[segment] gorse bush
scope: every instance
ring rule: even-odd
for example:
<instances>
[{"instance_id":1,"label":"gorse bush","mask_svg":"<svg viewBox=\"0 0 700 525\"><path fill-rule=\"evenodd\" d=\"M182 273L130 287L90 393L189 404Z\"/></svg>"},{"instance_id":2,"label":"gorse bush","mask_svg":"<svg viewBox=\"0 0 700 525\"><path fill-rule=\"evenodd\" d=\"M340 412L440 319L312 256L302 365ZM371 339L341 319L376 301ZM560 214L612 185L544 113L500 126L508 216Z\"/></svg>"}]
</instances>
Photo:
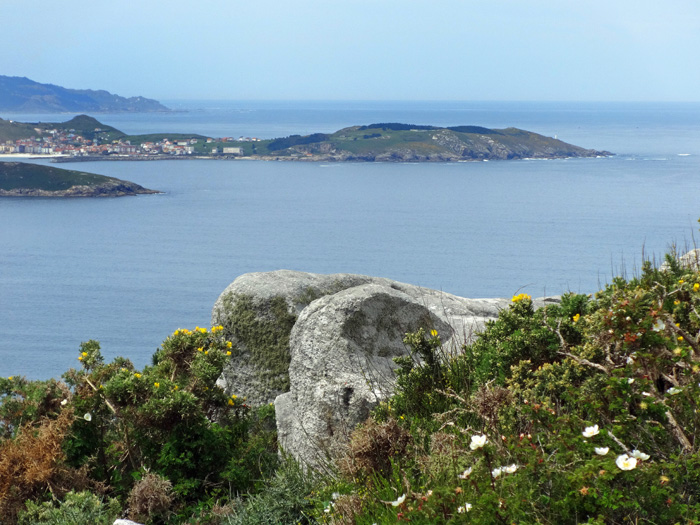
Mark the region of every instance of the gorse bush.
<instances>
[{"instance_id":1,"label":"gorse bush","mask_svg":"<svg viewBox=\"0 0 700 525\"><path fill-rule=\"evenodd\" d=\"M227 501L235 494L254 491L261 479L273 472L277 463L273 408L268 406L253 411L241 397L227 396L215 384L231 354L231 343L223 339L221 326L208 329L198 327L194 330L178 330L165 340L153 357L153 364L139 371L127 360L119 358L106 365L96 341L83 342L78 358L82 368L64 373L65 384L56 381L34 382L13 378L1 380L0 434L6 438L0 445L0 522L13 523L27 498L38 502L51 497L61 497L72 488L91 488L118 498L141 520L152 522L180 522L197 509L212 507L218 500Z\"/></svg>"},{"instance_id":2,"label":"gorse bush","mask_svg":"<svg viewBox=\"0 0 700 525\"><path fill-rule=\"evenodd\" d=\"M375 446L376 463L365 461L362 475L345 467L359 445L361 451L378 423L370 421L355 431L338 475L325 492L344 487L335 498L354 498L351 511L332 504L316 511L320 520L332 523L562 523L700 523L700 458L696 441L700 423L700 273L684 268L669 256L668 269L661 271L646 262L639 277L629 280L618 278L594 297L568 293L559 304L534 309L529 295L516 295L511 303L462 354L442 359L438 334L410 333L405 340L421 361L399 358L395 397L375 410L374 420L402 428L411 435L400 455Z\"/></svg>"},{"instance_id":3,"label":"gorse bush","mask_svg":"<svg viewBox=\"0 0 700 525\"><path fill-rule=\"evenodd\" d=\"M0 379L0 523L102 522L119 512L148 523L181 523L280 524L289 523L370 524L408 522L422 524L475 523L620 524L625 523L700 524L700 412L700 272L682 266L670 256L663 271L645 262L638 278L618 278L594 296L567 294L559 302L536 309L529 295L519 293L474 342L457 352L447 352L437 331L405 334L409 355L397 359L395 395L375 408L370 420L355 429L346 448L321 475L288 459L278 466L273 406L251 408L244 397L227 396L215 383L232 352L222 327L177 331L165 340L150 365L139 371L122 357L105 364L98 342L82 343L79 356L80 369L68 371L60 381L29 381L15 377ZM231 330L235 338L260 341L259 349L284 347L277 328L261 324L262 334ZM248 317L250 308L239 301L239 317ZM281 316L285 326L294 318Z\"/></svg>"}]
</instances>

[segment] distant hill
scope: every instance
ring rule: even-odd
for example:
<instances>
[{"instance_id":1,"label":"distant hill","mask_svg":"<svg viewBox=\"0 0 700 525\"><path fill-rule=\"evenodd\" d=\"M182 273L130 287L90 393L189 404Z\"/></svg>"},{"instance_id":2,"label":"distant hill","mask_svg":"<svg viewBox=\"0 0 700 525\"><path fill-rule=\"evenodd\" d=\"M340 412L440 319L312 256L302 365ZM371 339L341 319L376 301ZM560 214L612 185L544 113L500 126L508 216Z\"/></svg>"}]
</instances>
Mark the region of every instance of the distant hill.
<instances>
[{"instance_id":1,"label":"distant hill","mask_svg":"<svg viewBox=\"0 0 700 525\"><path fill-rule=\"evenodd\" d=\"M397 123L380 123L345 128L333 133L316 133L304 136L296 135L280 138L252 141L210 140L200 134L166 133L138 135L128 135L87 115L80 115L65 123L23 123L0 119L0 143L33 137L45 139L55 134L54 130L66 131L69 135L97 141L102 144L122 141L138 148L145 143L156 143L166 138L172 141L196 139L192 144L194 157L204 156L225 157L227 148L239 150L230 156L263 159L312 161L437 162L522 159L531 158L545 159L610 156L610 152L587 149L532 132L515 128L493 129L477 126L466 126L443 127ZM130 160L135 156L114 156L102 154L91 156L72 156L55 160L61 162L85 160ZM141 152L145 158L172 158L172 154L150 155Z\"/></svg>"},{"instance_id":2,"label":"distant hill","mask_svg":"<svg viewBox=\"0 0 700 525\"><path fill-rule=\"evenodd\" d=\"M445 128L433 126L396 123L379 123L363 126L355 126L343 129L331 134L318 133L305 136L294 135L284 138L243 144L244 154L269 158L332 161L436 162L480 160L500 160L534 158L550 159L557 158L609 156L610 152L587 149L564 142L560 140L517 128L491 129L478 126L458 126Z\"/></svg>"},{"instance_id":3,"label":"distant hill","mask_svg":"<svg viewBox=\"0 0 700 525\"><path fill-rule=\"evenodd\" d=\"M171 110L155 100L142 97L131 97L127 98L113 94L103 90L79 90L65 88L51 84L44 84L36 82L24 77L13 77L0 75L0 111L30 113L93 112L107 112L111 113L128 112L166 112Z\"/></svg>"},{"instance_id":4,"label":"distant hill","mask_svg":"<svg viewBox=\"0 0 700 525\"><path fill-rule=\"evenodd\" d=\"M33 136L41 137L48 134L48 130L55 130L69 131L82 136L91 140L98 138L104 141L118 140L126 135L115 128L101 123L94 118L87 115L79 115L66 122L58 123L47 123L43 122L33 123L24 123L15 121L0 119L0 142L11 141L22 139L27 139Z\"/></svg>"},{"instance_id":5,"label":"distant hill","mask_svg":"<svg viewBox=\"0 0 700 525\"><path fill-rule=\"evenodd\" d=\"M159 193L131 182L95 174L34 164L17 162L0 162L0 197L97 197L120 196Z\"/></svg>"}]
</instances>

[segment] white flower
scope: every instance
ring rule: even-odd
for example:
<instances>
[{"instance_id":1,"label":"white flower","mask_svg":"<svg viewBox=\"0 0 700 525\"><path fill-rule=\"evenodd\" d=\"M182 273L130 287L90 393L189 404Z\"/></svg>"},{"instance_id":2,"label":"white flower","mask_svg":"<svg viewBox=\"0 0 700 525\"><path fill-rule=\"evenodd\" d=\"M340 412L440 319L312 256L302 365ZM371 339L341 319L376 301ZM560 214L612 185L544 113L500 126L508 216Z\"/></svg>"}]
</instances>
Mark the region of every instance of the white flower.
<instances>
[{"instance_id":1,"label":"white flower","mask_svg":"<svg viewBox=\"0 0 700 525\"><path fill-rule=\"evenodd\" d=\"M645 461L649 459L651 457L647 454L643 453L636 449L631 452L630 456L637 459L641 461Z\"/></svg>"},{"instance_id":2,"label":"white flower","mask_svg":"<svg viewBox=\"0 0 700 525\"><path fill-rule=\"evenodd\" d=\"M392 505L392 506L396 507L402 504L404 501L406 497L406 495L404 494L391 503Z\"/></svg>"},{"instance_id":3,"label":"white flower","mask_svg":"<svg viewBox=\"0 0 700 525\"><path fill-rule=\"evenodd\" d=\"M594 450L596 454L601 455L601 456L606 455L609 451L609 447L596 447Z\"/></svg>"},{"instance_id":4,"label":"white flower","mask_svg":"<svg viewBox=\"0 0 700 525\"><path fill-rule=\"evenodd\" d=\"M337 492L333 492L331 498L332 496L332 500L337 500L340 496L341 495Z\"/></svg>"},{"instance_id":5,"label":"white flower","mask_svg":"<svg viewBox=\"0 0 700 525\"><path fill-rule=\"evenodd\" d=\"M637 458L628 456L626 453L617 457L616 461L616 465L622 470L628 471L636 468L637 462Z\"/></svg>"},{"instance_id":6,"label":"white flower","mask_svg":"<svg viewBox=\"0 0 700 525\"><path fill-rule=\"evenodd\" d=\"M472 504L468 503L467 503L463 506L461 506L457 508L458 513L462 513L469 512L472 508Z\"/></svg>"},{"instance_id":7,"label":"white flower","mask_svg":"<svg viewBox=\"0 0 700 525\"><path fill-rule=\"evenodd\" d=\"M583 436L589 438L599 434L599 429L598 425L595 425L590 427L586 427L585 429L582 433Z\"/></svg>"},{"instance_id":8,"label":"white flower","mask_svg":"<svg viewBox=\"0 0 700 525\"><path fill-rule=\"evenodd\" d=\"M670 395L675 395L679 394L682 390L682 389L676 387L672 387L668 389L667 392Z\"/></svg>"},{"instance_id":9,"label":"white flower","mask_svg":"<svg viewBox=\"0 0 700 525\"><path fill-rule=\"evenodd\" d=\"M647 392L642 392L642 396L649 397L651 396L651 394Z\"/></svg>"},{"instance_id":10,"label":"white flower","mask_svg":"<svg viewBox=\"0 0 700 525\"><path fill-rule=\"evenodd\" d=\"M461 479L465 479L469 477L472 472L472 467L468 467L463 473L458 475L459 478Z\"/></svg>"},{"instance_id":11,"label":"white flower","mask_svg":"<svg viewBox=\"0 0 700 525\"><path fill-rule=\"evenodd\" d=\"M628 378L627 382L629 383L627 384L630 384L634 383L635 379L636 378Z\"/></svg>"},{"instance_id":12,"label":"white flower","mask_svg":"<svg viewBox=\"0 0 700 525\"><path fill-rule=\"evenodd\" d=\"M473 450L477 450L475 449L481 448L486 444L488 440L486 435L475 435L471 437L470 449Z\"/></svg>"},{"instance_id":13,"label":"white flower","mask_svg":"<svg viewBox=\"0 0 700 525\"><path fill-rule=\"evenodd\" d=\"M65 406L68 402L68 400L67 399L63 399L60 404L63 406Z\"/></svg>"},{"instance_id":14,"label":"white flower","mask_svg":"<svg viewBox=\"0 0 700 525\"><path fill-rule=\"evenodd\" d=\"M658 319L655 323L652 328L652 330L657 332L662 331L665 329L665 323L660 319Z\"/></svg>"},{"instance_id":15,"label":"white flower","mask_svg":"<svg viewBox=\"0 0 700 525\"><path fill-rule=\"evenodd\" d=\"M513 464L511 465L506 467L502 467L502 468L506 473L511 474L515 473L518 468L519 467L515 464Z\"/></svg>"},{"instance_id":16,"label":"white flower","mask_svg":"<svg viewBox=\"0 0 700 525\"><path fill-rule=\"evenodd\" d=\"M90 413L85 413L83 417L84 419L85 420L89 422L92 420L92 417Z\"/></svg>"},{"instance_id":17,"label":"white flower","mask_svg":"<svg viewBox=\"0 0 700 525\"><path fill-rule=\"evenodd\" d=\"M628 356L626 362L628 364L634 364L634 358L632 356Z\"/></svg>"},{"instance_id":18,"label":"white flower","mask_svg":"<svg viewBox=\"0 0 700 525\"><path fill-rule=\"evenodd\" d=\"M500 467L492 470L492 477L495 478L499 478L503 471L503 468Z\"/></svg>"}]
</instances>

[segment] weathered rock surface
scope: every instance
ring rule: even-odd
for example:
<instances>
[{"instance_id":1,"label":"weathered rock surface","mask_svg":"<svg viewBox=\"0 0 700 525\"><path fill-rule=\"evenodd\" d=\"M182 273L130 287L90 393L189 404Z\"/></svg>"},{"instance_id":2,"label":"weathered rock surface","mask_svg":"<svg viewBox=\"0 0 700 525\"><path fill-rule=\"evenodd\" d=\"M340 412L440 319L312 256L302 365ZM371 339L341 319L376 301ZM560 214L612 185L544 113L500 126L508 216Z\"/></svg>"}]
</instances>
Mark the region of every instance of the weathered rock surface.
<instances>
[{"instance_id":1,"label":"weathered rock surface","mask_svg":"<svg viewBox=\"0 0 700 525\"><path fill-rule=\"evenodd\" d=\"M236 279L219 297L212 312L212 325L224 325L226 335L234 344L234 358L217 383L230 394L245 395L251 405L275 402L280 446L307 463L318 463L319 455L332 450L359 423L364 420L375 405L393 393L395 364L392 358L408 354L403 342L404 333L420 328L437 329L447 351L456 351L484 328L486 321L497 318L499 311L511 302L507 299L469 299L438 291L376 277L348 274L325 275L281 270L272 272L245 274ZM535 299L536 308L559 299Z\"/></svg>"},{"instance_id":2,"label":"weathered rock surface","mask_svg":"<svg viewBox=\"0 0 700 525\"><path fill-rule=\"evenodd\" d=\"M403 292L380 284L367 284L347 289L315 301L303 310L292 331L290 342L292 357L289 370L291 392L280 395L275 402L279 443L282 449L289 451L298 459L311 464L321 462L323 453L330 453L337 444L344 443L354 427L368 417L371 409L381 401L390 397L393 390L395 365L393 358L407 354L403 341L404 334L422 327L428 330L435 329L449 337L453 333L451 327L417 300Z\"/></svg>"}]
</instances>

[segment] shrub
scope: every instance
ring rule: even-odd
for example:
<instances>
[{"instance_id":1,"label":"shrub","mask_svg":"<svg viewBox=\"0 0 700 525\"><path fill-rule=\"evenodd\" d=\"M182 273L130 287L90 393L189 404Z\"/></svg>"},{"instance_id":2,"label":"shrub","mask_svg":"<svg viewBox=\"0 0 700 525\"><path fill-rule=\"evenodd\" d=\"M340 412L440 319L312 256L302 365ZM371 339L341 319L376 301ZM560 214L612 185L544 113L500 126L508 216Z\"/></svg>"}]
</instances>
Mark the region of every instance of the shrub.
<instances>
[{"instance_id":1,"label":"shrub","mask_svg":"<svg viewBox=\"0 0 700 525\"><path fill-rule=\"evenodd\" d=\"M628 280L618 278L594 297L567 294L558 305L535 310L528 295L515 296L511 305L460 356L435 359L440 347L435 335L408 334L406 340L421 360L400 359L395 397L375 411L375 419L354 432L350 447L362 450L379 423L391 420L412 436L403 453L394 454L390 463L371 464L361 472L346 467L347 457L340 458L343 497L351 498L353 523L409 521L416 523L592 523L652 522L657 523L700 523L700 457L695 439L700 429L700 274L670 262L668 271L660 271L646 262L639 277ZM344 521L338 506L330 506L324 515L333 522ZM379 446L369 457L376 458L390 455Z\"/></svg>"},{"instance_id":2,"label":"shrub","mask_svg":"<svg viewBox=\"0 0 700 525\"><path fill-rule=\"evenodd\" d=\"M117 517L120 511L118 500L111 498L104 500L89 492L77 492L71 491L65 495L64 499L57 507L48 502L40 504L31 501L27 501L27 509L20 514L18 524L23 525L72 525L79 524L102 525L111 525Z\"/></svg>"}]
</instances>

